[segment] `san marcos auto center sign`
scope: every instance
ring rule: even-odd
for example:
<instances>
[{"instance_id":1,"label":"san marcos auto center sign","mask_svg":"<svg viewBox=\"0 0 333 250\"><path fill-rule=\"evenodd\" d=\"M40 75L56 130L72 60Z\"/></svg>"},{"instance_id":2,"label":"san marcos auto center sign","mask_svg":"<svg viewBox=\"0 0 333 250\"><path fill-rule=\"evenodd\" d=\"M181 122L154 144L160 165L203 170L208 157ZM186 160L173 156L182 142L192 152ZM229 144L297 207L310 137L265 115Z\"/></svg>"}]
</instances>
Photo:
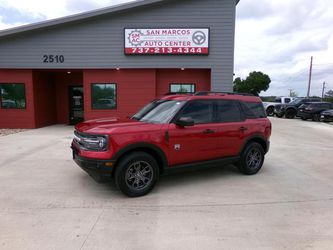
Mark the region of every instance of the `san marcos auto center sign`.
<instances>
[{"instance_id":1,"label":"san marcos auto center sign","mask_svg":"<svg viewBox=\"0 0 333 250\"><path fill-rule=\"evenodd\" d=\"M190 29L182 28L179 29L125 29L125 54L130 55L134 55L147 54L145 55L161 54L184 55L184 54L201 55L209 55L209 28L200 29L188 28Z\"/></svg>"}]
</instances>

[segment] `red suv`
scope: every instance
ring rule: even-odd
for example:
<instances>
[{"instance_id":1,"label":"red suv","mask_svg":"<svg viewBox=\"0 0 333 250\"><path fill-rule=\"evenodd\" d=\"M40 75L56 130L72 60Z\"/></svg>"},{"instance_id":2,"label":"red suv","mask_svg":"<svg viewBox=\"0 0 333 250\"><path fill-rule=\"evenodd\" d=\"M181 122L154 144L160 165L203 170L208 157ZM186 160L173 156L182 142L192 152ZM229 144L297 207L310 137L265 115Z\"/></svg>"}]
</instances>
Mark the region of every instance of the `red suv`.
<instances>
[{"instance_id":1,"label":"red suv","mask_svg":"<svg viewBox=\"0 0 333 250\"><path fill-rule=\"evenodd\" d=\"M265 155L269 149L269 140L271 133L271 124L267 117L262 103L259 97L238 94L218 92L200 92L195 94L180 94L168 95L150 103L133 116L125 120L115 118L87 121L79 124L75 127L74 138L72 144L73 158L76 163L98 181L114 178L117 187L126 195L130 197L135 197L144 195L151 191L161 175L182 169L193 169L230 164L235 164L242 173L249 175L256 174L262 167Z\"/></svg>"}]
</instances>

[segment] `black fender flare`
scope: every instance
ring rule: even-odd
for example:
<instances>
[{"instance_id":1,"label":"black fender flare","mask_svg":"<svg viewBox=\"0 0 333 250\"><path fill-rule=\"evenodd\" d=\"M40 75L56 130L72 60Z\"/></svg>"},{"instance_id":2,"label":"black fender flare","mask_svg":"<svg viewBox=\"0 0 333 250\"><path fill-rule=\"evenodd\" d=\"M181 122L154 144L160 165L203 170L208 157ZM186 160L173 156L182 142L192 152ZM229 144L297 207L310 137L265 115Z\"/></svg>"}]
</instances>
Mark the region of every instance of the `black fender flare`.
<instances>
[{"instance_id":1,"label":"black fender flare","mask_svg":"<svg viewBox=\"0 0 333 250\"><path fill-rule=\"evenodd\" d=\"M287 107L285 111L286 112L292 110L295 112L297 112L297 108L290 106L292 107Z\"/></svg>"},{"instance_id":2,"label":"black fender flare","mask_svg":"<svg viewBox=\"0 0 333 250\"><path fill-rule=\"evenodd\" d=\"M247 144L251 141L259 142L262 145L265 152L266 153L268 152L269 148L269 143L263 135L259 134L255 134L253 135L252 135L245 140L239 152L239 155L241 155L241 154L245 148Z\"/></svg>"},{"instance_id":3,"label":"black fender flare","mask_svg":"<svg viewBox=\"0 0 333 250\"><path fill-rule=\"evenodd\" d=\"M154 155L152 156L158 156L160 161L158 162L162 164L162 169L166 168L168 165L167 157L166 156L163 150L157 146L153 144L145 142L138 142L140 143L136 143L130 144L119 150L112 158L112 160L114 160L117 164L117 161L127 153L129 152L138 151L143 151L154 152Z\"/></svg>"}]
</instances>

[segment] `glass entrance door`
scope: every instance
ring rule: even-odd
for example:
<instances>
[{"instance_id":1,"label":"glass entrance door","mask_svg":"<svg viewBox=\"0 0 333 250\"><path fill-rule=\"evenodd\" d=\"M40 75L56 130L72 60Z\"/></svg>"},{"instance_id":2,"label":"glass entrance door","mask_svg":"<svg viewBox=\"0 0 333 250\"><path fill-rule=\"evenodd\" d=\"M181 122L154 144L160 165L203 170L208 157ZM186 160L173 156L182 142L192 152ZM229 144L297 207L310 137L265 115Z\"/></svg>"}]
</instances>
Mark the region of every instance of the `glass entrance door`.
<instances>
[{"instance_id":1,"label":"glass entrance door","mask_svg":"<svg viewBox=\"0 0 333 250\"><path fill-rule=\"evenodd\" d=\"M70 97L69 104L70 104L69 111L69 116L70 114L69 120L71 125L74 125L84 120L84 101L83 86L70 86L69 89L69 99Z\"/></svg>"}]
</instances>

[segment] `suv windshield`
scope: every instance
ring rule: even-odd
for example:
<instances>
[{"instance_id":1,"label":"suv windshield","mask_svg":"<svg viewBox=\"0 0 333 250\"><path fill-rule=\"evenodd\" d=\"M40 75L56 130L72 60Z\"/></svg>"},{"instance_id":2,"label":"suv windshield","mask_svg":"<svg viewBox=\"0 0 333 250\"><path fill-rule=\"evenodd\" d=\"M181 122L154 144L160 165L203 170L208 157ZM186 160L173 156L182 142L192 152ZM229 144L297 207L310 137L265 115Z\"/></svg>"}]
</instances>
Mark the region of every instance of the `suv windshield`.
<instances>
[{"instance_id":1,"label":"suv windshield","mask_svg":"<svg viewBox=\"0 0 333 250\"><path fill-rule=\"evenodd\" d=\"M141 118L140 121L152 123L167 123L171 121L171 120L184 104L186 102L182 101L165 101L163 102L158 104Z\"/></svg>"},{"instance_id":2,"label":"suv windshield","mask_svg":"<svg viewBox=\"0 0 333 250\"><path fill-rule=\"evenodd\" d=\"M164 100L155 100L149 103L140 110L134 115L131 118L131 119L140 120L149 112L160 104L166 101Z\"/></svg>"}]
</instances>

